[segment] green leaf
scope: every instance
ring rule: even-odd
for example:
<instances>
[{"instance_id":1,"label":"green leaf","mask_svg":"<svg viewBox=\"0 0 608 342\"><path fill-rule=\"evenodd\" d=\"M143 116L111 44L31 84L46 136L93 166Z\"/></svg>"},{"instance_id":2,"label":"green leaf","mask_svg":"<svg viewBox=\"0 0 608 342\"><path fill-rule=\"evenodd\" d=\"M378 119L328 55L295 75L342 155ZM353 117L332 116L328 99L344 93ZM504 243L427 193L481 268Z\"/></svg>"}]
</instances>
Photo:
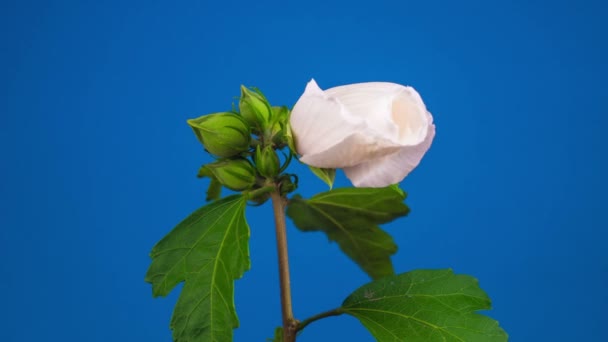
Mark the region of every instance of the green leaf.
<instances>
[{"instance_id":1,"label":"green leaf","mask_svg":"<svg viewBox=\"0 0 608 342\"><path fill-rule=\"evenodd\" d=\"M283 327L278 327L275 329L275 333L273 338L271 339L267 339L267 341L278 342L283 342Z\"/></svg>"},{"instance_id":2,"label":"green leaf","mask_svg":"<svg viewBox=\"0 0 608 342\"><path fill-rule=\"evenodd\" d=\"M206 193L206 201L213 201L219 199L221 196L222 185L213 174L213 172L206 166L208 165L203 165L199 170L197 176L198 178L209 177L210 179L210 183L208 189Z\"/></svg>"},{"instance_id":3,"label":"green leaf","mask_svg":"<svg viewBox=\"0 0 608 342\"><path fill-rule=\"evenodd\" d=\"M250 266L248 245L249 229L245 219L246 199L241 195L233 195L212 203L199 209L179 224L152 249L151 256L153 260L144 280L152 284L154 296L166 296L179 282L186 281L174 310L170 326L173 330L173 340L178 342L219 341L231 341L234 328L239 324L234 305L234 280L241 277Z\"/></svg>"},{"instance_id":4,"label":"green leaf","mask_svg":"<svg viewBox=\"0 0 608 342\"><path fill-rule=\"evenodd\" d=\"M335 178L336 171L335 169L323 168L319 168L308 165L309 168L313 173L315 175L329 186L330 190L332 189Z\"/></svg>"},{"instance_id":5,"label":"green leaf","mask_svg":"<svg viewBox=\"0 0 608 342\"><path fill-rule=\"evenodd\" d=\"M366 327L379 342L390 341L427 342L461 341L472 342L502 342L508 340L508 336L495 320L474 312L478 310L487 310L491 308L490 300L484 291L480 289L475 278L465 275L455 275L452 270L418 270L381 279L362 286L349 296L342 305L341 312L354 316Z\"/></svg>"},{"instance_id":6,"label":"green leaf","mask_svg":"<svg viewBox=\"0 0 608 342\"><path fill-rule=\"evenodd\" d=\"M336 241L343 252L353 260L371 277L375 279L394 274L390 256L397 251L397 247L390 236L377 225L389 222L408 213L409 209L403 202L405 195L401 190L398 191L391 187L385 188L341 188L319 194L308 200L304 200L299 196L295 196L290 201L287 210L287 214L301 231L324 231L331 241Z\"/></svg>"},{"instance_id":7,"label":"green leaf","mask_svg":"<svg viewBox=\"0 0 608 342\"><path fill-rule=\"evenodd\" d=\"M222 184L215 178L211 178L211 180L208 189L206 193L206 201L213 201L219 199L221 196Z\"/></svg>"}]
</instances>

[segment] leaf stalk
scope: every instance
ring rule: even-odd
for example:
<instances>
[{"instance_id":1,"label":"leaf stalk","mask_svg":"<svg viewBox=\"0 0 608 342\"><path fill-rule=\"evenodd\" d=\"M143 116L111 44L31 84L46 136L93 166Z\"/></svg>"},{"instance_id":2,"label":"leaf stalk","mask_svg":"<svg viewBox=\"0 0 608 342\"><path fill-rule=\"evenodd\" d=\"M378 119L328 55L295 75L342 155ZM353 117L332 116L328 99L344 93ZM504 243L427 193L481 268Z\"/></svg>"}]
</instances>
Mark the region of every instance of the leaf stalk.
<instances>
[{"instance_id":1,"label":"leaf stalk","mask_svg":"<svg viewBox=\"0 0 608 342\"><path fill-rule=\"evenodd\" d=\"M317 314L308 318L301 322L297 324L296 332L303 330L303 329L311 323L318 320L329 317L342 315L344 312L340 309L342 308L337 308L328 311Z\"/></svg>"}]
</instances>

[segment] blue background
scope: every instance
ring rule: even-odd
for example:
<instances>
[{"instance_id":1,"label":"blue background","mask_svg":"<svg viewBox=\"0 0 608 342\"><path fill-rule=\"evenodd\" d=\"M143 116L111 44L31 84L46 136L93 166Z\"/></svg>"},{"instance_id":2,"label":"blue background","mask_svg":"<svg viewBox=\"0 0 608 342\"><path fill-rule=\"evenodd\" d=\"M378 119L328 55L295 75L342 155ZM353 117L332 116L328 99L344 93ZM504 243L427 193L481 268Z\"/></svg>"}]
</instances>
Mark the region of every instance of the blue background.
<instances>
[{"instance_id":1,"label":"blue background","mask_svg":"<svg viewBox=\"0 0 608 342\"><path fill-rule=\"evenodd\" d=\"M514 341L605 341L608 274L606 196L608 192L606 154L608 63L606 8L600 1L311 1L288 2L12 1L0 3L0 156L0 275L1 310L0 341L170 341L169 320L178 290L167 298L152 299L150 286L144 282L150 248L178 222L202 204L207 182L194 178L198 167L209 160L184 121L202 114L229 109L242 84L260 87L274 104L294 105L308 80L314 77L322 88L363 81L390 81L414 86L421 93L438 126L436 140L419 167L401 184L409 193L410 217L385 226L401 247L393 259L397 271L451 267L458 273L474 274L493 300L494 309L487 314L499 320ZM339 305L349 293L369 279L320 234L303 234L290 227L289 234L295 314L300 319ZM252 268L236 285L236 300L241 327L235 331L235 341L263 341L280 322L275 245L269 205L249 210ZM354 318L338 317L317 322L305 330L298 341L373 341ZM322 183L298 168L303 175L301 193L310 195L326 189ZM341 173L338 185L349 185Z\"/></svg>"}]
</instances>

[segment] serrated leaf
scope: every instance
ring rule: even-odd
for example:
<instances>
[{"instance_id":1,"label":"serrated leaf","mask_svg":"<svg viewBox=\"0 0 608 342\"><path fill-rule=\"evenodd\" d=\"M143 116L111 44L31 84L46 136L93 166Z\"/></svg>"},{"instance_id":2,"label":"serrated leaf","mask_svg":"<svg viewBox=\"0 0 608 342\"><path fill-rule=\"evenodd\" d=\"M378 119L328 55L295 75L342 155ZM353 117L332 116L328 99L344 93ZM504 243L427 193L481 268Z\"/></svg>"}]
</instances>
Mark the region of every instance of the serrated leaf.
<instances>
[{"instance_id":1,"label":"serrated leaf","mask_svg":"<svg viewBox=\"0 0 608 342\"><path fill-rule=\"evenodd\" d=\"M309 168L313 173L316 176L328 185L330 189L332 189L335 178L336 170L334 169L323 168L319 168L308 165Z\"/></svg>"},{"instance_id":2,"label":"serrated leaf","mask_svg":"<svg viewBox=\"0 0 608 342\"><path fill-rule=\"evenodd\" d=\"M397 247L390 236L377 225L389 222L408 213L409 209L403 202L406 194L389 187L386 188L341 188L319 194L306 201L297 195L290 200L287 210L287 214L301 231L324 231L330 240L337 242L343 252L359 265L369 276L375 279L394 274L390 256L396 252Z\"/></svg>"},{"instance_id":3,"label":"serrated leaf","mask_svg":"<svg viewBox=\"0 0 608 342\"><path fill-rule=\"evenodd\" d=\"M174 310L170 325L173 330L173 338L175 342L232 341L233 330L239 324L234 305L234 280L241 277L250 266L248 245L249 229L245 219L246 199L241 195L233 195L212 203L197 210L179 224L152 249L151 256L153 260L144 280L152 284L154 296L166 296L179 282L186 281Z\"/></svg>"},{"instance_id":4,"label":"serrated leaf","mask_svg":"<svg viewBox=\"0 0 608 342\"><path fill-rule=\"evenodd\" d=\"M478 310L487 310L491 308L490 300L484 291L480 289L475 278L465 275L455 275L450 269L445 270L418 270L377 280L359 288L345 300L340 310L359 319L378 341L437 342L456 341L477 342L502 342L508 340L508 336L495 320L474 312Z\"/></svg>"}]
</instances>

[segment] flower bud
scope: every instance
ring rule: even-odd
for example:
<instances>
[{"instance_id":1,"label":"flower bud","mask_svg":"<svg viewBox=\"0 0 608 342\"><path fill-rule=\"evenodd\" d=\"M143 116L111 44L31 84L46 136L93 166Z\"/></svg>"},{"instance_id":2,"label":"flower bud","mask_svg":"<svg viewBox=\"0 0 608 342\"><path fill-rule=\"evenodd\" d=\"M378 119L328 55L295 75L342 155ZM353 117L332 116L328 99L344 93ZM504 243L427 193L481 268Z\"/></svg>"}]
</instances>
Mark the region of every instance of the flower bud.
<instances>
[{"instance_id":1,"label":"flower bud","mask_svg":"<svg viewBox=\"0 0 608 342\"><path fill-rule=\"evenodd\" d=\"M272 107L273 119L273 123L271 131L272 135L272 141L279 149L284 147L289 146L291 150L295 153L296 152L292 134L289 120L290 112L287 107L278 107L274 106L276 107Z\"/></svg>"},{"instance_id":2,"label":"flower bud","mask_svg":"<svg viewBox=\"0 0 608 342\"><path fill-rule=\"evenodd\" d=\"M227 188L237 191L242 191L250 188L256 183L256 173L254 168L247 160L241 159L234 160L225 160L212 163L206 165L220 183Z\"/></svg>"},{"instance_id":3,"label":"flower bud","mask_svg":"<svg viewBox=\"0 0 608 342\"><path fill-rule=\"evenodd\" d=\"M288 122L290 113L288 107L284 106L273 106L272 109L272 113L274 121L274 122L279 123L283 123Z\"/></svg>"},{"instance_id":4,"label":"flower bud","mask_svg":"<svg viewBox=\"0 0 608 342\"><path fill-rule=\"evenodd\" d=\"M279 181L280 187L280 191L281 195L284 195L292 192L296 190L298 186L298 179L296 175L294 175L284 174L284 175L280 177ZM292 175L294 179L292 181Z\"/></svg>"},{"instance_id":5,"label":"flower bud","mask_svg":"<svg viewBox=\"0 0 608 342\"><path fill-rule=\"evenodd\" d=\"M267 146L262 149L258 145L254 156L254 160L258 171L262 176L269 178L273 178L278 174L280 166L279 160L277 155L274 150L271 146Z\"/></svg>"},{"instance_id":6,"label":"flower bud","mask_svg":"<svg viewBox=\"0 0 608 342\"><path fill-rule=\"evenodd\" d=\"M274 191L275 187L273 186L271 187L262 187L248 192L247 195L248 200L252 204L258 206L256 205L261 205L265 203L271 196L271 192Z\"/></svg>"},{"instance_id":7,"label":"flower bud","mask_svg":"<svg viewBox=\"0 0 608 342\"><path fill-rule=\"evenodd\" d=\"M251 134L249 126L245 120L238 115L231 113L217 113L199 117L195 119L191 119L187 121L194 131L198 139L211 154L224 158L234 156L249 149L251 138Z\"/></svg>"},{"instance_id":8,"label":"flower bud","mask_svg":"<svg viewBox=\"0 0 608 342\"><path fill-rule=\"evenodd\" d=\"M272 115L270 106L265 98L260 94L250 90L243 86L241 86L241 97L239 103L239 108L241 116L253 127L258 128L263 131L267 126L271 120Z\"/></svg>"}]
</instances>

